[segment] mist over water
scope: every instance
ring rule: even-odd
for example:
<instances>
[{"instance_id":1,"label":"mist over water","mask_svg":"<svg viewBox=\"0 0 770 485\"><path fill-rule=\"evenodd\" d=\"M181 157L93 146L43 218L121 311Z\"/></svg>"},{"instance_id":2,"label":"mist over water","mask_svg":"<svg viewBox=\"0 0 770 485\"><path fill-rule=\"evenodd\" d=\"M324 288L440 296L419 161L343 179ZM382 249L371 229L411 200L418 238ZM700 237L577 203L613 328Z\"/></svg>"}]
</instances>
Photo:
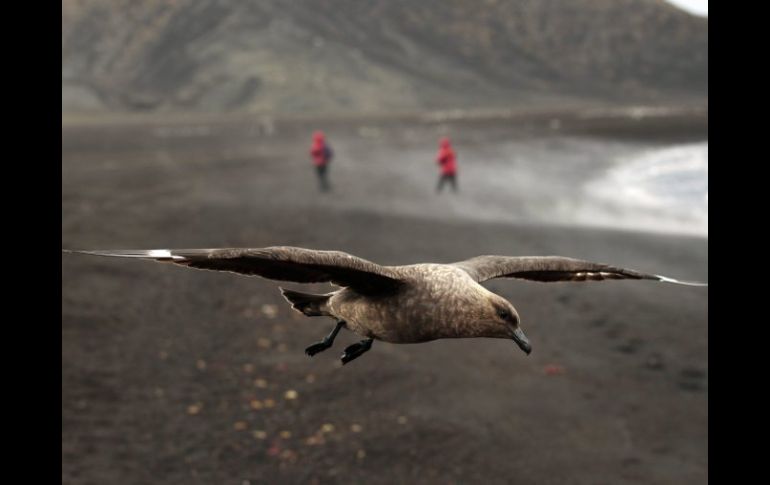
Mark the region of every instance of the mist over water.
<instances>
[{"instance_id":1,"label":"mist over water","mask_svg":"<svg viewBox=\"0 0 770 485\"><path fill-rule=\"evenodd\" d=\"M708 142L678 144L646 143L587 137L555 136L550 137L510 140L460 141L455 146L459 162L459 193L455 194L446 189L440 194L435 194L436 170L433 150L423 146L408 146L397 154L387 150L373 151L356 140L348 139L339 144L340 154L332 179L346 191L333 198L319 199L309 192L312 202L376 212L384 211L425 217L534 224L599 227L636 231L708 236ZM363 171L367 177L353 177L354 173Z\"/></svg>"}]
</instances>

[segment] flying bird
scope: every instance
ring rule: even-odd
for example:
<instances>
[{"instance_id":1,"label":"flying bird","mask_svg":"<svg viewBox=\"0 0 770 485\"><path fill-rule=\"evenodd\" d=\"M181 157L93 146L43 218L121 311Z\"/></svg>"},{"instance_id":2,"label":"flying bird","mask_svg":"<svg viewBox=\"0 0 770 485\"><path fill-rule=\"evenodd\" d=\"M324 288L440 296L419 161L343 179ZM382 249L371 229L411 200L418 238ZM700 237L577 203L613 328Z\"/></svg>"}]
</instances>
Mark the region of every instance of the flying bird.
<instances>
[{"instance_id":1,"label":"flying bird","mask_svg":"<svg viewBox=\"0 0 770 485\"><path fill-rule=\"evenodd\" d=\"M401 266L383 266L344 252L305 249L296 247L281 246L264 248L125 250L63 251L101 256L146 259L171 263L204 270L224 271L282 281L309 283L329 282L342 288L326 294L313 294L279 288L291 307L307 316L326 316L336 320L336 325L326 337L305 349L309 357L331 347L339 331L344 327L365 339L344 349L341 359L344 365L369 351L374 340L396 343L418 343L447 338L497 338L513 340L527 355L533 348L521 328L519 313L509 301L483 287L480 283L495 278L514 278L539 282L573 282L617 279L648 280L695 286L707 286L707 284L681 281L666 277L608 265L559 256L516 257L487 255L449 264L417 264Z\"/></svg>"}]
</instances>

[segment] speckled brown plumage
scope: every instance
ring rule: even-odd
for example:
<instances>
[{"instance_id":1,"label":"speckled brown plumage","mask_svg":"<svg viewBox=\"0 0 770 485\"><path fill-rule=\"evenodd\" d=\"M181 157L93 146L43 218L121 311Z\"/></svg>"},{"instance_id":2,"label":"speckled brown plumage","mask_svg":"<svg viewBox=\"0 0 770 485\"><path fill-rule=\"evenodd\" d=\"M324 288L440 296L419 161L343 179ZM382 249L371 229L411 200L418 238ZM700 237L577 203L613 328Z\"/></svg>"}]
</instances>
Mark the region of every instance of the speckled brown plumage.
<instances>
[{"instance_id":1,"label":"speckled brown plumage","mask_svg":"<svg viewBox=\"0 0 770 485\"><path fill-rule=\"evenodd\" d=\"M643 279L693 285L702 284L682 282L665 277L597 263L555 256L531 257L481 256L450 264L419 264L404 266L384 266L338 251L325 251L285 247L172 250L73 251L95 255L150 259L169 262L199 269L226 271L284 281L303 283L329 282L343 288L325 295L310 295L283 289L285 296L295 309L310 316L324 315L337 319L348 329L366 338L395 343L416 343L446 338L465 338L480 337L513 339L528 354L531 348L519 325L519 316L511 303L478 284L492 278L515 278L543 282L568 281L595 281L607 279ZM336 335L337 329L332 333L309 354L328 348ZM362 353L371 346L371 340L356 345L364 345L356 351Z\"/></svg>"}]
</instances>

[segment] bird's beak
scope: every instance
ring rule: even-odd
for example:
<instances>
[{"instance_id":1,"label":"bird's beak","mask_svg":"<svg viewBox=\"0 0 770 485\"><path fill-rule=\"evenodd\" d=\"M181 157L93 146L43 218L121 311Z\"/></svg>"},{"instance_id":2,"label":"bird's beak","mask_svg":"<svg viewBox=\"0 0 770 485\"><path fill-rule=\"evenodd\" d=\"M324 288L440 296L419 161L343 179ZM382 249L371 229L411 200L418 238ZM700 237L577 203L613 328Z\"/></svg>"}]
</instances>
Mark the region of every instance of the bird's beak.
<instances>
[{"instance_id":1,"label":"bird's beak","mask_svg":"<svg viewBox=\"0 0 770 485\"><path fill-rule=\"evenodd\" d=\"M513 333L512 339L516 342L519 347L528 355L529 355L532 349L531 345L530 345L529 341L520 328L516 328Z\"/></svg>"}]
</instances>

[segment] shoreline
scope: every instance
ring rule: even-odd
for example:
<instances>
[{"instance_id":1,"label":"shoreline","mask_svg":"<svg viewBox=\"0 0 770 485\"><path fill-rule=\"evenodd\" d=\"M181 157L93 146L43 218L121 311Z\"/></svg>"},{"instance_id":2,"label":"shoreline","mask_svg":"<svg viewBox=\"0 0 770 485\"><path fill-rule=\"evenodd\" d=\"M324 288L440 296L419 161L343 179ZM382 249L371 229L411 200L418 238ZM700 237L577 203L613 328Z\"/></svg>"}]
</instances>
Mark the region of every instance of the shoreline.
<instances>
[{"instance_id":1,"label":"shoreline","mask_svg":"<svg viewBox=\"0 0 770 485\"><path fill-rule=\"evenodd\" d=\"M660 128L667 124L677 128L690 127L694 132L707 134L708 118L708 104L696 104L676 106L662 105L603 105L602 104L562 108L443 109L406 112L374 113L316 113L302 114L280 113L199 113L138 113L134 112L93 114L62 113L62 129L88 128L92 129L139 125L182 125L206 123L216 124L267 123L277 125L316 124L322 122L333 126L354 123L370 123L387 125L392 123L447 124L458 123L481 124L492 122L508 122L516 125L529 126L533 124L551 131L566 129L612 133L612 127L625 126L627 132L654 127Z\"/></svg>"}]
</instances>

